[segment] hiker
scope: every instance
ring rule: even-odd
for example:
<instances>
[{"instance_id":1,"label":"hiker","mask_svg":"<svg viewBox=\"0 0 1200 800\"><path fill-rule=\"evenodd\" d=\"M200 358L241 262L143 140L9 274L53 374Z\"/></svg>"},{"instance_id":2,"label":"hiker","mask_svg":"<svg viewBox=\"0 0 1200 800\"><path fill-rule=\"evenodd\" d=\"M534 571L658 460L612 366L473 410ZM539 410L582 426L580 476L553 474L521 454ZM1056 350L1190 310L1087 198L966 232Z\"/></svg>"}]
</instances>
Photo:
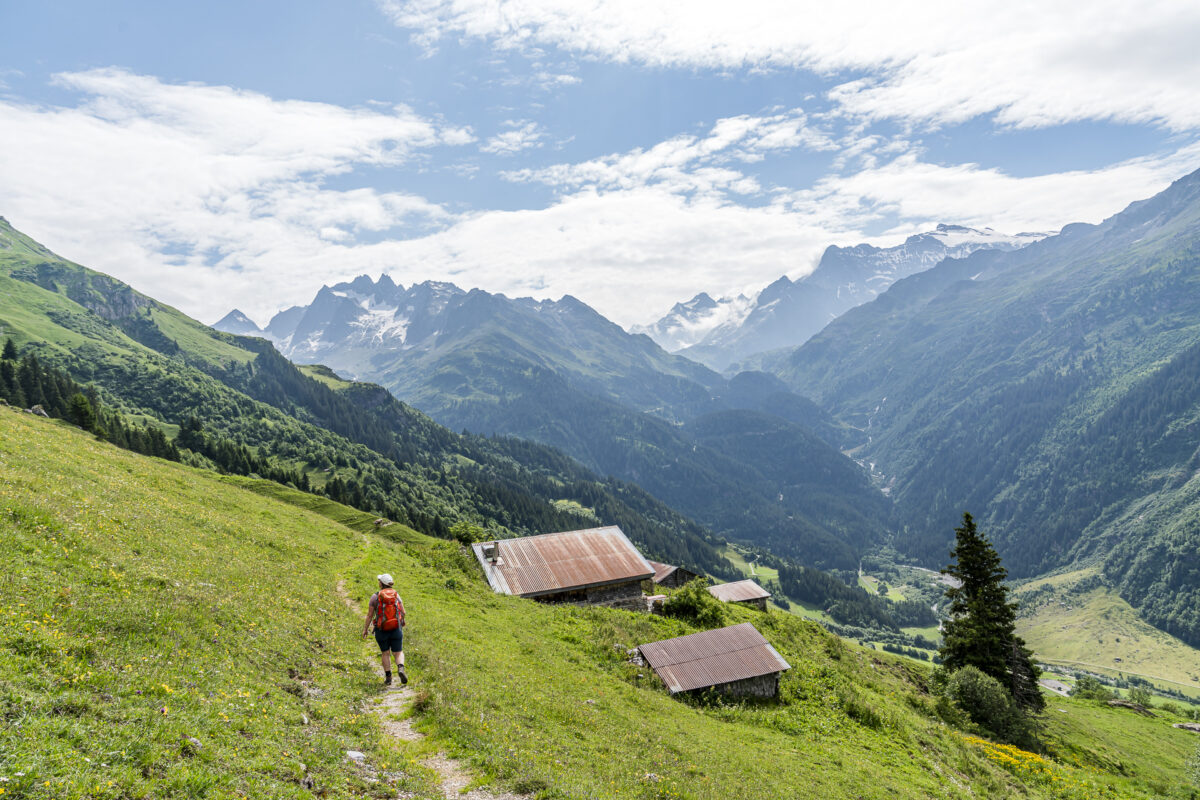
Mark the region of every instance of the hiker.
<instances>
[{"instance_id":1,"label":"hiker","mask_svg":"<svg viewBox=\"0 0 1200 800\"><path fill-rule=\"evenodd\" d=\"M403 628L405 624L405 610L401 599L394 588L394 581L391 575L386 573L377 576L379 590L370 597L368 612L364 622L363 639L367 636L369 627L374 623L374 635L381 651L381 664L385 675L384 686L392 685L392 672L390 668L389 655L394 659L398 675L402 684L407 684L402 648L403 640Z\"/></svg>"}]
</instances>

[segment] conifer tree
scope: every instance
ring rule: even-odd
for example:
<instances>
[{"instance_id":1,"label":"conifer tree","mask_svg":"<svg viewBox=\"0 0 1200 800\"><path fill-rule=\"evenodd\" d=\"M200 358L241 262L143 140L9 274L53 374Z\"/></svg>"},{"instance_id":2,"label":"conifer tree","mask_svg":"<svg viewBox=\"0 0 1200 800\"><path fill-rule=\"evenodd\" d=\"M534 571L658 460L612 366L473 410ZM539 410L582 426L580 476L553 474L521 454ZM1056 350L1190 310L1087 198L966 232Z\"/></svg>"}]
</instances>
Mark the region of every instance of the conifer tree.
<instances>
[{"instance_id":1,"label":"conifer tree","mask_svg":"<svg viewBox=\"0 0 1200 800\"><path fill-rule=\"evenodd\" d=\"M964 512L962 525L955 529L956 543L951 555L953 562L941 572L956 579L958 584L947 589L949 619L943 627L943 644L940 653L944 667L951 672L969 665L994 678L1007 689L1022 709L1041 711L1046 704L1036 683L1040 672L1032 661L1032 653L1015 633L1015 615L1017 604L1007 602L1007 588L1002 584L1007 575L998 555L987 537L978 531L971 515Z\"/></svg>"},{"instance_id":2,"label":"conifer tree","mask_svg":"<svg viewBox=\"0 0 1200 800\"><path fill-rule=\"evenodd\" d=\"M3 353L1 357L5 360L13 361L17 360L18 356L17 350L13 339L11 337L6 340L3 350Z\"/></svg>"},{"instance_id":3,"label":"conifer tree","mask_svg":"<svg viewBox=\"0 0 1200 800\"><path fill-rule=\"evenodd\" d=\"M83 393L77 391L70 400L70 413L73 420L79 427L86 431L93 432L96 426L96 415L91 403Z\"/></svg>"}]
</instances>

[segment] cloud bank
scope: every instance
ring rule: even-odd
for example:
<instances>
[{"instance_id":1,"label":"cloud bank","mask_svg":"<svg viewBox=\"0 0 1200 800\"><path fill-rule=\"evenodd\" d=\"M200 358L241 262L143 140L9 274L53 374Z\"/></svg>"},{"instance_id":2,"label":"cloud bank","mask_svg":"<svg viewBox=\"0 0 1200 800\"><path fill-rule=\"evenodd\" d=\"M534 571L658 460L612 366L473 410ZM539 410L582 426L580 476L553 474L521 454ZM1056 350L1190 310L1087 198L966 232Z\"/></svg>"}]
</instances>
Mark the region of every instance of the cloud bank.
<instances>
[{"instance_id":1,"label":"cloud bank","mask_svg":"<svg viewBox=\"0 0 1200 800\"><path fill-rule=\"evenodd\" d=\"M357 169L422 170L437 156L450 163L477 141L473 130L397 106L365 109L273 98L224 86L173 84L115 68L58 75L58 84L80 94L75 106L48 106L1 100L0 214L65 256L105 271L208 322L237 305L262 323L283 306L308 302L319 285L365 273L388 272L404 284L433 279L519 296L555 297L572 293L623 325L646 322L700 289L719 295L757 289L784 272L794 278L809 272L826 245L862 242L865 230L886 231L872 240L883 245L942 220L1011 232L1055 230L1071 221L1099 221L1133 200L1149 196L1200 164L1200 145L1184 143L1170 153L1128 160L1099 169L1020 177L974 164L934 164L908 139L867 134L826 115L784 108L711 120L702 133L677 133L656 144L574 161L504 171L509 181L551 186L554 197L543 208L457 211L415 194L353 185ZM786 153L819 154L833 163L824 176L803 187L771 182L771 169L753 171ZM516 120L477 147L496 156L514 157L544 141L544 129L529 120Z\"/></svg>"},{"instance_id":2,"label":"cloud bank","mask_svg":"<svg viewBox=\"0 0 1200 800\"><path fill-rule=\"evenodd\" d=\"M857 2L836 4L785 0L747 0L737 3L696 2L683 5L667 0L379 0L394 24L412 31L414 39L428 48L450 37L478 38L500 48L531 51L548 46L595 59L652 66L718 70L799 69L848 78L829 94L845 113L937 125L993 114L1002 125L1040 127L1084 120L1150 123L1178 131L1200 127L1200 59L1195 59L1195 42L1200 41L1200 4L1174 0L1018 3L996 0L966 3L943 0Z\"/></svg>"}]
</instances>

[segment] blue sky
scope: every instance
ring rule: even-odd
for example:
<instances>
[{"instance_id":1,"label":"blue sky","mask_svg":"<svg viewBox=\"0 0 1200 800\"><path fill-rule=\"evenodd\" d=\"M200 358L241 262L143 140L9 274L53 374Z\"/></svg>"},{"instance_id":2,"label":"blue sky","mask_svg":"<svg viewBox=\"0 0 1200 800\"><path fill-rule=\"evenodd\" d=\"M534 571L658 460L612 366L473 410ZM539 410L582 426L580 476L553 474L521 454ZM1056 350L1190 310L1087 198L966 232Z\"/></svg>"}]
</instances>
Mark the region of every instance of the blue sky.
<instances>
[{"instance_id":1,"label":"blue sky","mask_svg":"<svg viewBox=\"0 0 1200 800\"><path fill-rule=\"evenodd\" d=\"M1102 219L1200 166L1199 7L1193 3L1095 4L867 3L839 6L758 0L727 4L602 0L368 0L189 4L44 2L9 4L0 14L0 215L69 258L110 273L208 322L237 305L262 324L282 306L307 302L323 282L386 271L404 284L435 278L514 295L575 295L622 324L643 323L701 290L717 295L759 289L782 274L803 276L828 244L890 243L942 221L989 227L1011 233Z\"/></svg>"}]
</instances>

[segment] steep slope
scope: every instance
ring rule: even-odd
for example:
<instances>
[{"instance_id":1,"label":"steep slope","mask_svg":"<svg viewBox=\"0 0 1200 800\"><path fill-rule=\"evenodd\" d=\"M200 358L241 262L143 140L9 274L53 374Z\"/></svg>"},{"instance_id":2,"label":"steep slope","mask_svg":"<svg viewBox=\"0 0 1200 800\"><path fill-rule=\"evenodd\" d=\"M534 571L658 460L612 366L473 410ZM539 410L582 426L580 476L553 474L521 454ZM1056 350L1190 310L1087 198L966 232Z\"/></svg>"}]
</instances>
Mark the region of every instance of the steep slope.
<instances>
[{"instance_id":1,"label":"steep slope","mask_svg":"<svg viewBox=\"0 0 1200 800\"><path fill-rule=\"evenodd\" d=\"M396 574L409 614L405 645L412 682L421 690L415 713L433 744L462 754L482 782L561 800L744 797L946 798L1182 797L1183 763L1195 735L1169 727L1174 718L1146 718L1070 700L1052 701L1050 755L1038 756L965 736L937 719L921 667L841 641L814 626L781 614L729 608L727 622L752 621L790 664L778 703L707 703L672 698L651 674L626 662L625 647L696 631L682 621L616 611L545 605L490 593L474 563L454 543L432 540L396 524L375 532L370 518L330 503L312 510L292 505L311 498L274 485L227 477L125 453L66 427L0 407L0 651L2 784L7 796L36 798L207 797L297 798L404 797L427 800L444 796L421 763L431 745L390 740L371 708L377 695L374 648L357 637L361 617L344 606L339 588L363 609L377 572ZM287 616L272 616L270 599L288 598ZM346 757L350 749L364 753L363 767Z\"/></svg>"},{"instance_id":2,"label":"steep slope","mask_svg":"<svg viewBox=\"0 0 1200 800\"><path fill-rule=\"evenodd\" d=\"M744 299L698 302L694 300L687 306L678 305L665 317L645 331L667 348L719 370L728 370L754 354L802 344L832 320L853 307L872 300L898 280L930 268L946 258L961 258L979 250L1016 250L1044 237L1040 234L1003 235L991 229L978 230L961 226L939 224L935 230L910 236L903 244L885 249L863 244L844 248L830 245L811 274L795 281L783 276L762 290L752 301ZM671 347L685 332L692 341L685 346ZM709 330L698 336L704 325Z\"/></svg>"},{"instance_id":3,"label":"steep slope","mask_svg":"<svg viewBox=\"0 0 1200 800\"><path fill-rule=\"evenodd\" d=\"M860 469L835 449L848 437L825 413L769 375L749 373L727 380L686 359L667 354L645 336L631 336L579 301L538 302L426 282L404 290L385 276L376 283L363 276L350 283L322 288L289 337L279 343L295 359L319 358L340 371L369 376L451 428L519 436L561 448L595 471L636 483L673 508L711 528L717 536L762 545L817 566L853 569L863 549L887 533L888 506ZM706 443L691 434L685 421L734 409L773 414L791 439L805 442L802 452L824 484L796 492L790 475L774 474L772 462L744 460L754 449L757 430L730 427L722 437ZM845 502L828 501L841 493Z\"/></svg>"},{"instance_id":4,"label":"steep slope","mask_svg":"<svg viewBox=\"0 0 1200 800\"><path fill-rule=\"evenodd\" d=\"M335 498L445 537L456 523L487 529L489 535L522 534L617 523L652 554L721 575L733 569L717 554L713 535L633 486L591 474L563 454L519 441L458 436L398 401L378 386L327 382L304 375L262 339L241 338L213 330L111 278L61 259L0 222L0 316L0 328L28 353L98 387L110 406L174 433L176 426L196 416L200 429L191 436L191 461L245 474L254 458L301 472L303 481Z\"/></svg>"},{"instance_id":5,"label":"steep slope","mask_svg":"<svg viewBox=\"0 0 1200 800\"><path fill-rule=\"evenodd\" d=\"M1098 225L1071 225L1060 234L1013 253L977 253L899 282L877 300L848 313L776 365L781 377L872 437L859 456L875 463L890 481L904 531L899 545L935 565L943 558L954 517L966 507L981 516L1015 575L1027 575L1083 558L1103 559L1107 576L1148 619L1194 644L1200 641L1200 576L1195 559L1195 509L1190 499L1200 449L1200 172Z\"/></svg>"}]
</instances>

